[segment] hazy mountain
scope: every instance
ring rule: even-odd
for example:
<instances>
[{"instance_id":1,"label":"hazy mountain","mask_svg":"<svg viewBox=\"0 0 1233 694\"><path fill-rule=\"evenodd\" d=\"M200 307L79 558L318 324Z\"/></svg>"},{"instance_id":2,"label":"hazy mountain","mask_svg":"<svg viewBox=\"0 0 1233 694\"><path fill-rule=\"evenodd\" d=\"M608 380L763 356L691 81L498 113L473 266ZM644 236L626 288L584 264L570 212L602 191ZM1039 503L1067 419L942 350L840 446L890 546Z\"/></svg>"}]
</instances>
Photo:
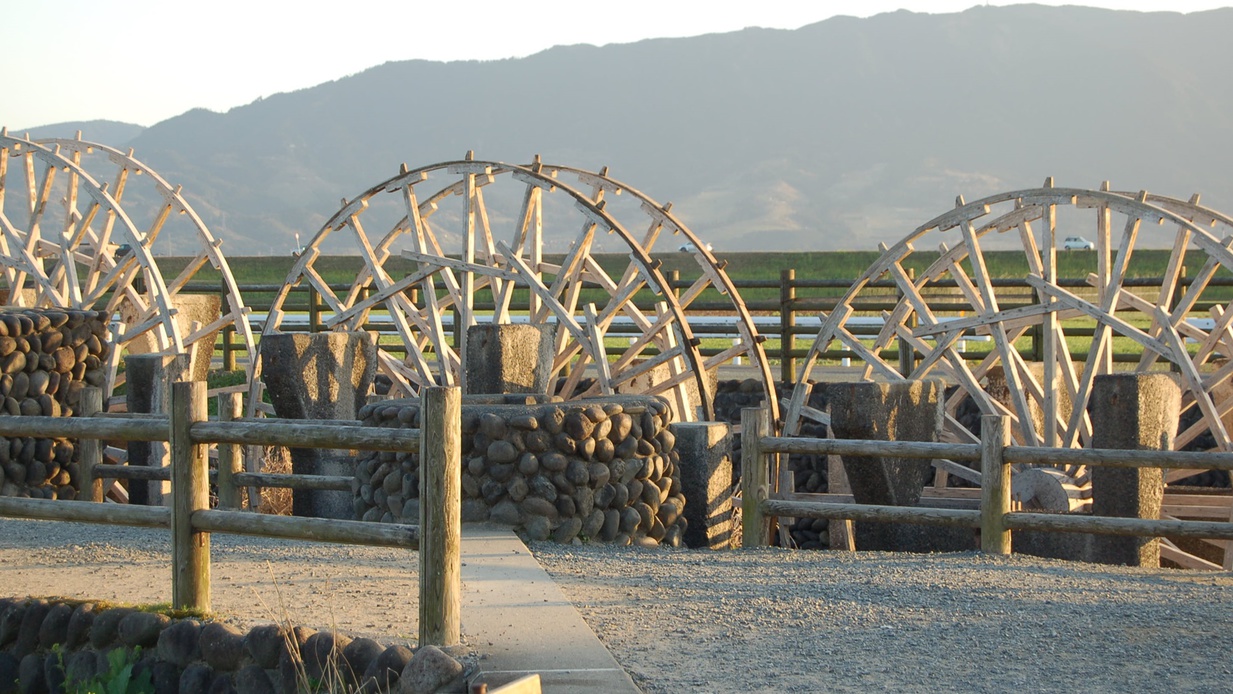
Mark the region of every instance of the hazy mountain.
<instances>
[{"instance_id":1,"label":"hazy mountain","mask_svg":"<svg viewBox=\"0 0 1233 694\"><path fill-rule=\"evenodd\" d=\"M1024 5L937 15L897 12L865 19L835 18L793 31L751 29L725 34L607 46L564 46L518 60L441 63L418 61L388 63L334 82L274 96L220 114L196 109L133 134L85 127L87 140L122 139L169 180L181 184L232 254L284 253L295 230L307 239L347 199L396 174L402 162L414 166L461 158L468 149L481 158L525 163L538 153L551 162L595 169L608 165L614 175L673 207L683 220L718 249L872 248L880 241L892 242L952 206L958 193L970 200L1002 190L1037 186L1049 175L1061 186L1096 187L1107 178L1119 189L1142 189L1184 197L1201 190L1208 205L1233 212L1233 81L1227 76L1233 61L1233 8L1186 15Z\"/></svg>"},{"instance_id":2,"label":"hazy mountain","mask_svg":"<svg viewBox=\"0 0 1233 694\"><path fill-rule=\"evenodd\" d=\"M35 139L54 138L75 138L78 132L82 133L83 138L118 148L122 148L139 135L145 128L139 125L107 120L84 121L61 123L33 128L11 133L15 135L28 136Z\"/></svg>"}]
</instances>

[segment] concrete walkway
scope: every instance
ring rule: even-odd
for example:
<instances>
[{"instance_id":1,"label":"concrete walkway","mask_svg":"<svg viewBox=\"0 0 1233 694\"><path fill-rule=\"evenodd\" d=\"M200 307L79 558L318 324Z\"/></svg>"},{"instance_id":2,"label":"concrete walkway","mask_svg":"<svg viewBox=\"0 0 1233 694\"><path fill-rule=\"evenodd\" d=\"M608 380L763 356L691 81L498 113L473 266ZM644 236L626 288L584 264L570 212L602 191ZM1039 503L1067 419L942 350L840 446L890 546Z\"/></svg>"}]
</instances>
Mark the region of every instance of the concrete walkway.
<instances>
[{"instance_id":1,"label":"concrete walkway","mask_svg":"<svg viewBox=\"0 0 1233 694\"><path fill-rule=\"evenodd\" d=\"M479 662L480 673L472 683L485 682L492 688L534 672L540 675L544 692L610 693L641 692L619 665L521 541L507 528L484 525L465 525L463 530L462 551L462 580L463 584L462 631L469 645L485 657Z\"/></svg>"}]
</instances>

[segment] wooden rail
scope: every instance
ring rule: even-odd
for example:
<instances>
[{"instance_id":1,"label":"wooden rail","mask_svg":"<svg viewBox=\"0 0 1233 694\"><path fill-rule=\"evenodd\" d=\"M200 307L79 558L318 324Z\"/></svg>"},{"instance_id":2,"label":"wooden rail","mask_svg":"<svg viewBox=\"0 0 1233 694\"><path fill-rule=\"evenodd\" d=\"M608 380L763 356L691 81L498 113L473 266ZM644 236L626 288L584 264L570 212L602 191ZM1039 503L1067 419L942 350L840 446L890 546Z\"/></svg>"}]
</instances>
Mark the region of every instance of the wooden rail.
<instances>
[{"instance_id":1,"label":"wooden rail","mask_svg":"<svg viewBox=\"0 0 1233 694\"><path fill-rule=\"evenodd\" d=\"M742 478L743 546L769 545L771 520L784 517L888 522L980 528L983 552L1005 555L1011 553L1011 533L1015 530L1028 530L1156 537L1172 536L1216 540L1233 540L1233 522L1130 518L1036 513L1012 511L1010 488L1011 464L1020 463L1049 465L1080 464L1111 467L1233 470L1233 454L1188 452L1042 448L1010 445L1010 418L1001 414L982 417L980 445L919 442L828 439L797 439L768 436L765 410L751 408L742 411ZM903 507L804 500L800 497L819 495L770 494L769 480L776 469L778 455L795 453L882 456L980 461L982 483L979 509L952 509L920 506Z\"/></svg>"},{"instance_id":2,"label":"wooden rail","mask_svg":"<svg viewBox=\"0 0 1233 694\"><path fill-rule=\"evenodd\" d=\"M830 311L837 305L841 293L856 281L845 279L814 279L798 277L795 270L783 270L779 278L762 280L731 280L737 291L776 292L777 296L771 299L746 299L745 305L752 314L770 319L759 322L758 331L763 337L778 341L778 348L768 352L768 357L780 361L780 380L793 383L797 375L796 361L808 355L808 345L798 350L796 336L816 336L820 326L800 319L815 319L820 311ZM329 310L315 287L310 285L292 289L294 298L281 307L287 315L304 315L303 330L315 332L328 329L325 323ZM707 323L721 332L701 331L699 337L736 338L731 303L711 300L704 296L689 305L689 313L709 313ZM998 305L1005 310L1032 303L1034 287L1024 278L998 278L989 282L998 293ZM870 290L886 292L861 301L859 309L875 315L893 309L902 293L895 281L884 280L868 283ZM244 344L235 342L235 326L225 326L221 334L221 354L224 370L236 370L236 357L244 351ZM946 295L925 295L931 310L935 312L971 311L973 307ZM903 370L919 355L901 338L895 349L886 353L886 359L897 355ZM1021 352L1030 360L1040 361L1042 342L1040 330L1032 330L1026 336L1032 342ZM239 290L247 297L271 295L281 289L281 285L239 285ZM1165 278L1126 278L1122 286L1159 290ZM670 273L669 283L678 292L691 287L697 278ZM189 283L184 291L196 293L217 293L219 286L203 283ZM1085 278L1058 279L1057 286L1079 290L1089 286ZM835 360L859 356L848 350L832 349L821 355L822 359ZM1196 302L1191 310L1196 315L1207 319L1213 301ZM1140 354L1131 352L1114 352L1114 362L1139 362ZM1208 280L1208 286L1233 286L1233 278L1215 277ZM1195 278L1177 277L1178 296ZM643 311L654 310L653 300L639 300L634 303ZM702 350L703 357L722 353L722 348L710 347ZM929 286L944 290L957 284L937 281ZM330 284L332 291L349 291L350 284ZM611 326L608 333L614 337L620 334L620 326ZM255 313L267 312L270 306L252 306ZM516 299L508 308L515 310L525 309ZM1069 329L1068 334L1082 337L1084 330ZM481 311L494 308L477 303L474 308ZM365 329L380 330L383 326L373 323ZM391 345L384 348L396 352L403 346ZM981 359L984 354L973 352L970 358ZM1074 358L1081 359L1086 357L1080 353ZM871 326L871 335L878 330Z\"/></svg>"},{"instance_id":3,"label":"wooden rail","mask_svg":"<svg viewBox=\"0 0 1233 694\"><path fill-rule=\"evenodd\" d=\"M174 608L210 611L209 534L218 532L274 538L408 548L420 551L419 643L452 646L460 643L460 478L461 472L460 393L457 388L427 387L422 396L424 430L377 429L336 422L295 423L266 420L234 420L234 408L218 422L207 421L205 383L172 383L171 415L164 417L96 414L79 418L0 417L0 436L72 437L87 441L119 439L169 442L172 462L167 469L101 465L101 445L82 447L83 501L69 501L0 497L0 516L9 517L167 528L172 532L172 582ZM423 496L420 525L378 524L342 520L275 516L236 511L239 488L246 486L283 486L304 489L350 489L350 478L301 475L264 475L239 472L238 457L222 449L241 444L306 446L419 453ZM103 504L101 477L172 480L171 508ZM209 509L207 444L220 444L219 509ZM97 390L86 401L102 403Z\"/></svg>"}]
</instances>

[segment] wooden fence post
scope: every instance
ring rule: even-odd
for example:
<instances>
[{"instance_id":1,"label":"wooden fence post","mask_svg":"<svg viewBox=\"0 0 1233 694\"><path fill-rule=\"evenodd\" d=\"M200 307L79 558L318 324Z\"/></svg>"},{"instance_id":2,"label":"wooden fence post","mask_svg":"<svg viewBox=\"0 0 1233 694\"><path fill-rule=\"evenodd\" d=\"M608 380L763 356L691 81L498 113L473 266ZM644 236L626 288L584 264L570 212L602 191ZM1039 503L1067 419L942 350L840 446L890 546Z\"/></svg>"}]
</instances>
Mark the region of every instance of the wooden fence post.
<instances>
[{"instance_id":1,"label":"wooden fence post","mask_svg":"<svg viewBox=\"0 0 1233 694\"><path fill-rule=\"evenodd\" d=\"M103 481L95 476L95 466L103 463L103 442L96 438L83 438L79 441L80 463L80 487L82 500L98 503L103 502ZM79 416L92 417L102 411L102 391L96 387L88 387L82 390Z\"/></svg>"},{"instance_id":2,"label":"wooden fence post","mask_svg":"<svg viewBox=\"0 0 1233 694\"><path fill-rule=\"evenodd\" d=\"M981 494L981 550L986 553L1006 555L1011 554L1011 534L1005 524L1005 515L1011 511L1011 473L1009 465L1004 462L1004 449L1010 445L1010 418L1005 415L986 415L981 417L981 469L982 473Z\"/></svg>"},{"instance_id":3,"label":"wooden fence post","mask_svg":"<svg viewBox=\"0 0 1233 694\"><path fill-rule=\"evenodd\" d=\"M793 355L795 337L793 332L796 324L795 317L795 269L783 269L781 273L780 309L781 315L780 327L781 339L781 380L785 383L795 383L795 367Z\"/></svg>"},{"instance_id":4,"label":"wooden fence post","mask_svg":"<svg viewBox=\"0 0 1233 694\"><path fill-rule=\"evenodd\" d=\"M190 432L193 423L208 420L206 383L201 382L178 382L172 384L172 398L170 416L170 432L172 495L172 555L173 563L172 600L173 608L210 612L210 533L193 530L193 512L208 509L208 450L206 445L193 442Z\"/></svg>"},{"instance_id":5,"label":"wooden fence post","mask_svg":"<svg viewBox=\"0 0 1233 694\"><path fill-rule=\"evenodd\" d=\"M217 445L218 455L218 467L217 486L220 509L237 510L241 508L240 488L234 483L234 475L242 470L242 448L240 444L221 443ZM239 392L220 393L217 399L219 420L225 422L235 421L242 417L242 396Z\"/></svg>"},{"instance_id":6,"label":"wooden fence post","mask_svg":"<svg viewBox=\"0 0 1233 694\"><path fill-rule=\"evenodd\" d=\"M768 410L764 408L746 408L741 411L741 485L742 507L742 547L764 546L769 544L770 520L762 511L762 502L769 497L769 465L760 447L760 438L769 431Z\"/></svg>"},{"instance_id":7,"label":"wooden fence post","mask_svg":"<svg viewBox=\"0 0 1233 694\"><path fill-rule=\"evenodd\" d=\"M460 643L461 583L460 537L461 529L461 392L458 387L437 387L424 388L421 397L420 479L421 487L419 569L419 645L451 646Z\"/></svg>"},{"instance_id":8,"label":"wooden fence post","mask_svg":"<svg viewBox=\"0 0 1233 694\"><path fill-rule=\"evenodd\" d=\"M320 310L319 295L315 286L310 285L308 289L308 305L309 327L309 332L314 333L320 331Z\"/></svg>"},{"instance_id":9,"label":"wooden fence post","mask_svg":"<svg viewBox=\"0 0 1233 694\"><path fill-rule=\"evenodd\" d=\"M915 347L901 336L898 339L898 351L899 371L905 378L910 376L915 368ZM914 312L905 319L904 326L909 329L917 327L917 316ZM915 282L915 268L907 268L907 275L909 280ZM896 293L901 301L905 295L903 289L897 288Z\"/></svg>"}]
</instances>

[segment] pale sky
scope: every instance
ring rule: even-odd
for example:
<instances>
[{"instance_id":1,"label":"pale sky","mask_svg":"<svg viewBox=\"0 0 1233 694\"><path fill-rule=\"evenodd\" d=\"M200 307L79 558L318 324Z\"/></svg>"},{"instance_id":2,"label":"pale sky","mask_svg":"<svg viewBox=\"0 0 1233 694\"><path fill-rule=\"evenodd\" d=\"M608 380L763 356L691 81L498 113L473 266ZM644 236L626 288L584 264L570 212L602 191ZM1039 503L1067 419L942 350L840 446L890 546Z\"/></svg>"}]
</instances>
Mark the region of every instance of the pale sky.
<instances>
[{"instance_id":1,"label":"pale sky","mask_svg":"<svg viewBox=\"0 0 1233 694\"><path fill-rule=\"evenodd\" d=\"M297 90L350 75L385 62L414 59L441 61L522 57L557 45L626 43L654 37L680 37L738 30L750 26L793 29L837 15L866 16L901 9L931 13L958 12L980 3L975 0L762 0L738 3L727 0L542 0L530 3L507 0L369 0L358 2L223 0L190 3L179 0L0 0L4 48L1 60L0 124L16 130L60 122L103 119L150 125L200 106L220 113L273 94ZM1230 4L1197 0L1101 0L1062 2L1045 1L1041 4L1079 4L1129 10L1193 12ZM1001 0L984 4L1014 4Z\"/></svg>"}]
</instances>

